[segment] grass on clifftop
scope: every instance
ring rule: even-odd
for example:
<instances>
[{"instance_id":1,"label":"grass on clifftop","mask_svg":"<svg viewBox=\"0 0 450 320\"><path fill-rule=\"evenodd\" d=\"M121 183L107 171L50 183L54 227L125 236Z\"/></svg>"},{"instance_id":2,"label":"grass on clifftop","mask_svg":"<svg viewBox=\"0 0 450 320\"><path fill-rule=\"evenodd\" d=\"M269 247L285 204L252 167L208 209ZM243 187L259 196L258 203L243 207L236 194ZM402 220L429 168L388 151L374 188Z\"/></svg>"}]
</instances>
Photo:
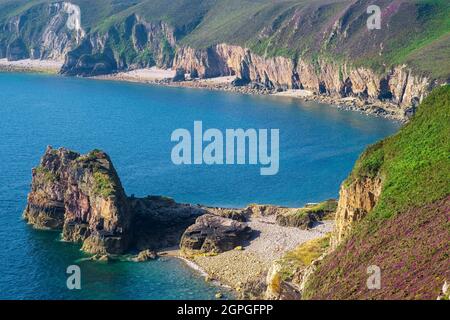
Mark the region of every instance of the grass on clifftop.
<instances>
[{"instance_id":1,"label":"grass on clifftop","mask_svg":"<svg viewBox=\"0 0 450 320\"><path fill-rule=\"evenodd\" d=\"M379 201L369 217L374 219L391 217L397 213L441 199L450 192L450 86L447 85L437 89L430 94L420 106L412 121L403 128L395 135L377 143L366 150L357 162L346 184L362 177L373 177L380 174L384 182L382 193Z\"/></svg>"},{"instance_id":2,"label":"grass on clifftop","mask_svg":"<svg viewBox=\"0 0 450 320\"><path fill-rule=\"evenodd\" d=\"M316 239L308 241L300 245L294 249L286 253L279 261L281 268L280 272L279 272L281 280L287 281L291 279L294 274L297 270L305 268L309 266L314 260L318 258L328 249L330 240L330 235L328 234L321 238Z\"/></svg>"},{"instance_id":3,"label":"grass on clifftop","mask_svg":"<svg viewBox=\"0 0 450 320\"><path fill-rule=\"evenodd\" d=\"M382 29L369 31L366 26L367 8L374 1L368 0L354 1L346 0L210 0L71 0L70 2L80 6L82 27L89 34L97 32L103 34L134 15L153 23L166 22L174 31L174 35L179 45L197 48L206 48L221 43L244 46L265 57L283 56L294 59L302 58L314 63L317 59L368 67L380 73L384 72L397 65L406 64L419 74L442 80L450 79L449 59L450 15L450 2L446 0L399 0L395 1L381 0L376 1L382 11ZM51 12L41 4L56 2L58 0L0 0L0 30L12 17L23 15L20 37L28 47L39 46L39 40ZM127 37L125 43L117 43L124 57L130 57L131 38ZM0 31L0 42L5 46L16 39L17 35ZM155 58L147 53L138 58L141 63Z\"/></svg>"},{"instance_id":4,"label":"grass on clifftop","mask_svg":"<svg viewBox=\"0 0 450 320\"><path fill-rule=\"evenodd\" d=\"M115 186L113 181L111 179L108 174L99 171L95 171L97 172L94 172L94 178L95 184L94 189L94 193L103 197L106 198L113 194L115 190Z\"/></svg>"},{"instance_id":5,"label":"grass on clifftop","mask_svg":"<svg viewBox=\"0 0 450 320\"><path fill-rule=\"evenodd\" d=\"M36 169L36 175L42 177L45 182L47 183L51 183L56 182L58 178L57 177L53 172L46 168L40 165Z\"/></svg>"},{"instance_id":6,"label":"grass on clifftop","mask_svg":"<svg viewBox=\"0 0 450 320\"><path fill-rule=\"evenodd\" d=\"M353 232L336 250L326 257L309 280L303 293L303 299L436 299L445 281L450 279L448 242L450 226L448 216L450 209L450 85L436 89L424 100L412 121L394 135L368 148L357 162L346 183L351 183L357 179L380 175L384 183L378 203L369 215L356 225ZM369 290L366 285L368 277L367 268L373 264L381 269L381 289Z\"/></svg>"}]
</instances>

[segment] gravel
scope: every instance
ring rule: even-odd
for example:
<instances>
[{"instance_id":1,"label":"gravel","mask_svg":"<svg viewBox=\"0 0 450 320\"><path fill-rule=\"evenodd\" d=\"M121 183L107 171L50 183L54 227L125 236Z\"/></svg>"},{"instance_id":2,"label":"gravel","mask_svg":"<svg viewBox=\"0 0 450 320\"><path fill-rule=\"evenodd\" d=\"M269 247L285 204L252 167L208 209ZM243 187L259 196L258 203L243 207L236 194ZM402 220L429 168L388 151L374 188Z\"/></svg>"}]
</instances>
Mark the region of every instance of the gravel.
<instances>
[{"instance_id":1,"label":"gravel","mask_svg":"<svg viewBox=\"0 0 450 320\"><path fill-rule=\"evenodd\" d=\"M281 257L288 251L307 241L321 237L332 230L335 222L331 220L322 222L310 230L302 230L298 228L278 226L275 222L275 216L270 216L266 217L251 217L247 224L254 230L255 237L243 246L243 250L233 250L219 254L216 256L197 256L193 258L193 262L211 278L240 292L243 286L248 282L260 280L265 274L270 267L273 261Z\"/></svg>"}]
</instances>

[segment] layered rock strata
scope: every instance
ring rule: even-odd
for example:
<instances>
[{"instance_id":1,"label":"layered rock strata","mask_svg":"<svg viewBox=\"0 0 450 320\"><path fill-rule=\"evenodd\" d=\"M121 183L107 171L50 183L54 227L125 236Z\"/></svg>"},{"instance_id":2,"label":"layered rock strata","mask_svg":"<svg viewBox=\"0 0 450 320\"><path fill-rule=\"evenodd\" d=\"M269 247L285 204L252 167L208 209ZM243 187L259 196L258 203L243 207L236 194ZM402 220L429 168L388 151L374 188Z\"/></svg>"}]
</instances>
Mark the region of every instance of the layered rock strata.
<instances>
[{"instance_id":1,"label":"layered rock strata","mask_svg":"<svg viewBox=\"0 0 450 320\"><path fill-rule=\"evenodd\" d=\"M182 237L180 245L181 250L187 255L195 253L219 253L231 250L241 245L246 240L250 239L252 232L251 228L244 223L233 220L209 214L205 214L196 219L195 223L188 228L187 228Z\"/></svg>"}]
</instances>

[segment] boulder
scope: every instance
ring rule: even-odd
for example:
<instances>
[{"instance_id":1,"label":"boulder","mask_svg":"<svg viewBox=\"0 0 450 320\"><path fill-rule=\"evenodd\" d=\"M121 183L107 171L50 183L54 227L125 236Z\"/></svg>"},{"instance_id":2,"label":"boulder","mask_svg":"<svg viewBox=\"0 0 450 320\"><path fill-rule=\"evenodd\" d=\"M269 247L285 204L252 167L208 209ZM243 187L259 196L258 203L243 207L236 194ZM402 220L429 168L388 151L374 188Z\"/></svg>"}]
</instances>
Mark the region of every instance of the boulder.
<instances>
[{"instance_id":1,"label":"boulder","mask_svg":"<svg viewBox=\"0 0 450 320\"><path fill-rule=\"evenodd\" d=\"M152 251L147 249L140 252L139 253L134 259L133 257L133 261L137 262L141 262L145 261L152 260L156 259L158 257L156 253L157 252Z\"/></svg>"},{"instance_id":2,"label":"boulder","mask_svg":"<svg viewBox=\"0 0 450 320\"><path fill-rule=\"evenodd\" d=\"M214 215L209 214L205 214L196 219L196 223L187 228L182 237L180 245L181 250L186 254L205 253L220 253L226 251L232 250L236 247L242 245L244 241L249 239L252 233L252 229L244 223Z\"/></svg>"}]
</instances>

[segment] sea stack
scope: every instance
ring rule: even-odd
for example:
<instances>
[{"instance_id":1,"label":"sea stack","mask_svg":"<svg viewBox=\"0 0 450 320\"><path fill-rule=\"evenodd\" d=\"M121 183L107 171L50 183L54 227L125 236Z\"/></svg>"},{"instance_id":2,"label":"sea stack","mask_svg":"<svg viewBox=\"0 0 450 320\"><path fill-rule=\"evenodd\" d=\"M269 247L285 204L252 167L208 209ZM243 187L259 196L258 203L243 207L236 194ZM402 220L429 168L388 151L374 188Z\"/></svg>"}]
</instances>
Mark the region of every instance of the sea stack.
<instances>
[{"instance_id":1,"label":"sea stack","mask_svg":"<svg viewBox=\"0 0 450 320\"><path fill-rule=\"evenodd\" d=\"M126 196L119 179L110 159L104 152L96 150L84 155L62 148L56 150L49 146L41 160L40 165L32 170L32 178L31 191L28 196L28 201L23 217L36 228L45 229L63 229L62 235L64 240L83 243L82 249L88 253L103 254L121 254L127 250L131 241L131 228L132 216Z\"/></svg>"}]
</instances>

